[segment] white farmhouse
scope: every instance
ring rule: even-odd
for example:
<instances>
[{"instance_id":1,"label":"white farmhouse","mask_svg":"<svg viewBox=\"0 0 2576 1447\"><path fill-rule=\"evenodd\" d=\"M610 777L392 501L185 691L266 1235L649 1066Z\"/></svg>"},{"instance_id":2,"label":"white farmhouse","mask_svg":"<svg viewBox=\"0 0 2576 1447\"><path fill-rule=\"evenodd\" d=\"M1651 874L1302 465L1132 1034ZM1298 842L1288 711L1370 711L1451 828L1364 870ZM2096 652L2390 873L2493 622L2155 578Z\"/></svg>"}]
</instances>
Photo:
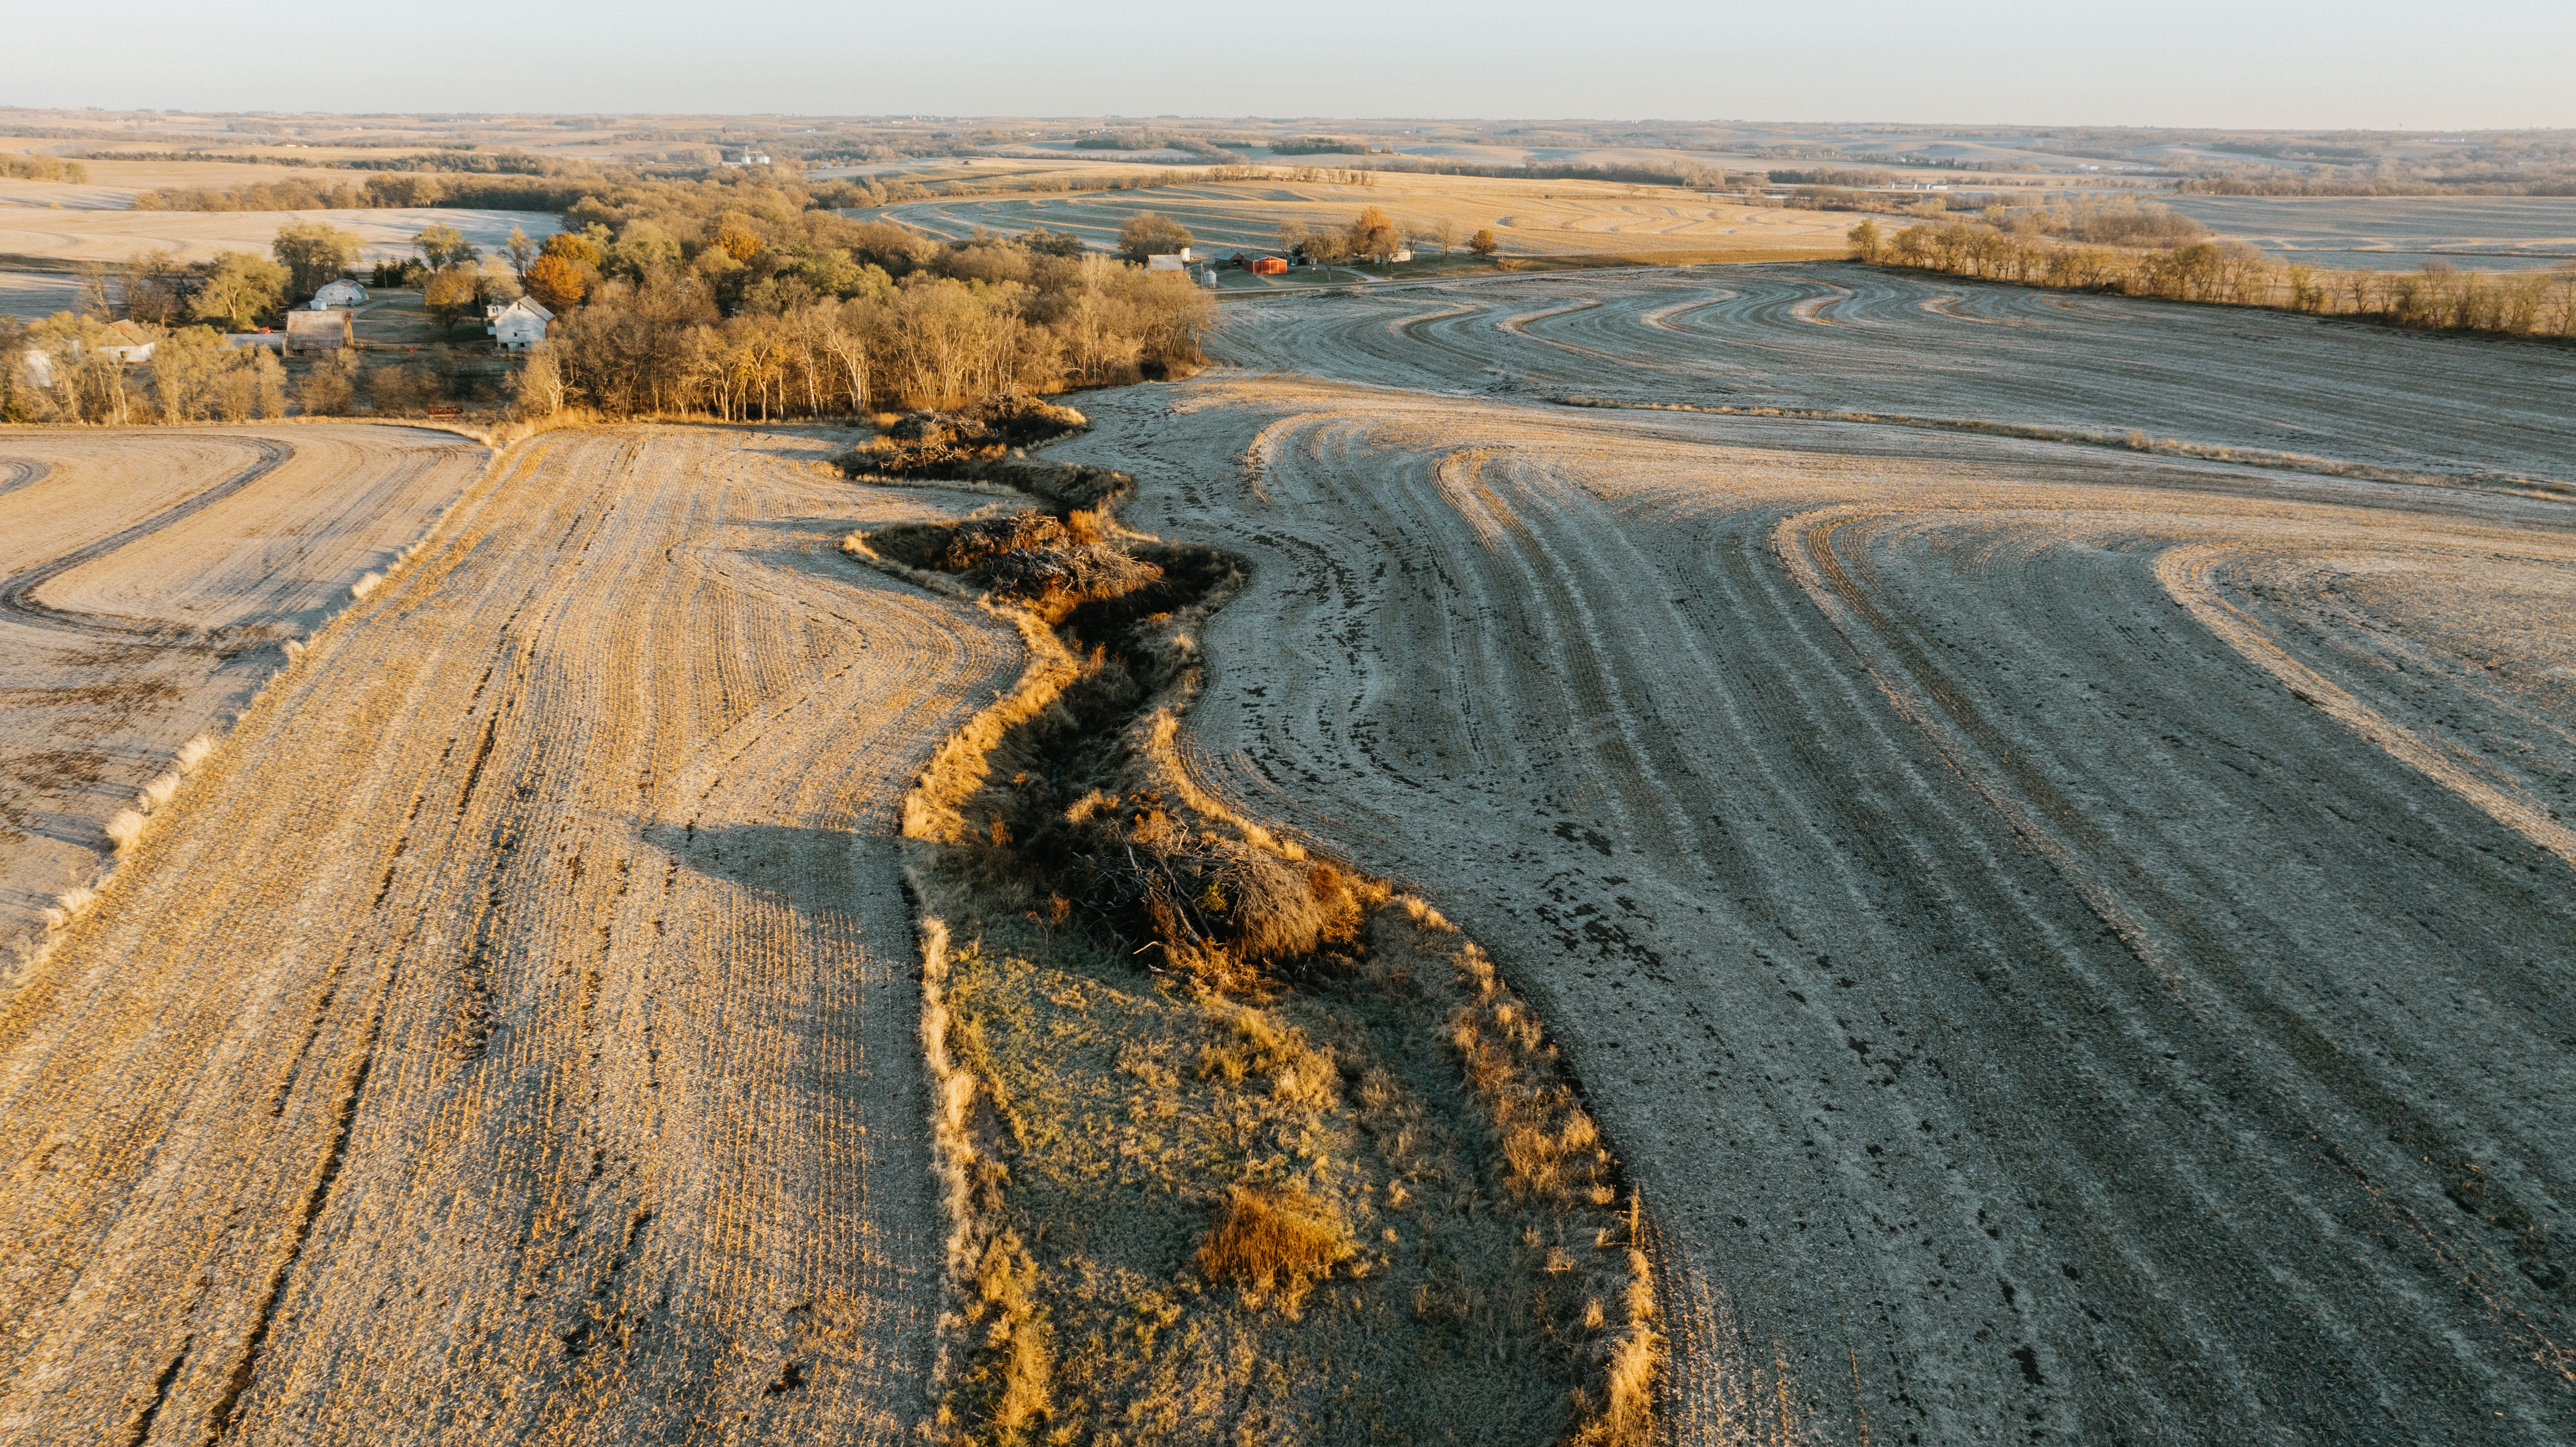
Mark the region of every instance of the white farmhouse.
<instances>
[{"instance_id":1,"label":"white farmhouse","mask_svg":"<svg viewBox=\"0 0 2576 1447\"><path fill-rule=\"evenodd\" d=\"M355 307L367 303L368 294L364 286L352 279L342 278L330 282L319 289L309 304L312 310L324 310L341 307Z\"/></svg>"},{"instance_id":2,"label":"white farmhouse","mask_svg":"<svg viewBox=\"0 0 2576 1447\"><path fill-rule=\"evenodd\" d=\"M531 298L523 297L488 312L487 330L501 350L513 352L525 351L544 338L554 314Z\"/></svg>"}]
</instances>

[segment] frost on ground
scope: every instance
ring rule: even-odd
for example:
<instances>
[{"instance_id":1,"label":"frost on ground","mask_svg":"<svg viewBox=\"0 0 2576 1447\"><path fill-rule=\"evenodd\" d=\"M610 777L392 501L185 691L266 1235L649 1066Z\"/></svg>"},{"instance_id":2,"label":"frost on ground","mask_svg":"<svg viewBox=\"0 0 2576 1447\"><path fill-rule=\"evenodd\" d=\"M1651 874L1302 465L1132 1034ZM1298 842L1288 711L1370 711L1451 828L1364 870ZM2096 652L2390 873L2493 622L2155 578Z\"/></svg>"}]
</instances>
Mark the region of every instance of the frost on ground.
<instances>
[{"instance_id":1,"label":"frost on ground","mask_svg":"<svg viewBox=\"0 0 2576 1447\"><path fill-rule=\"evenodd\" d=\"M1097 429L1062 455L1135 473L1134 526L1248 558L1251 584L1203 633L1212 676L1181 737L1203 785L1424 894L1487 948L1555 1030L1660 1220L1674 1430L1685 1440L2562 1441L2576 1429L2575 1073L2568 1067L2576 740L2576 512L2547 496L2576 450L2563 407L2568 355L2271 317L1777 269L1458 287L1267 306L1229 321L1214 350L1252 364L1360 381L1236 372L1086 401ZM2428 473L2401 484L1920 427L1548 407L1575 389L1642 402L1730 400L2103 429Z\"/></svg>"},{"instance_id":2,"label":"frost on ground","mask_svg":"<svg viewBox=\"0 0 2576 1447\"><path fill-rule=\"evenodd\" d=\"M59 894L92 883L120 812L169 802L147 796L193 735L221 730L286 659L280 648L333 617L364 572L389 565L481 472L487 453L452 434L379 426L317 425L262 429L20 430L0 432L0 960L24 953Z\"/></svg>"},{"instance_id":3,"label":"frost on ground","mask_svg":"<svg viewBox=\"0 0 2576 1447\"><path fill-rule=\"evenodd\" d=\"M422 550L276 678L0 1013L0 1234L13 1244L0 1295L0 1413L13 1440L58 1442L892 1440L919 1416L943 1250L929 1173L911 926L892 855L894 801L932 746L1017 669L1018 640L977 615L845 562L831 548L852 526L930 515L918 491L870 502L815 467L830 445L801 435L642 428L558 433L525 445L470 490Z\"/></svg>"}]
</instances>

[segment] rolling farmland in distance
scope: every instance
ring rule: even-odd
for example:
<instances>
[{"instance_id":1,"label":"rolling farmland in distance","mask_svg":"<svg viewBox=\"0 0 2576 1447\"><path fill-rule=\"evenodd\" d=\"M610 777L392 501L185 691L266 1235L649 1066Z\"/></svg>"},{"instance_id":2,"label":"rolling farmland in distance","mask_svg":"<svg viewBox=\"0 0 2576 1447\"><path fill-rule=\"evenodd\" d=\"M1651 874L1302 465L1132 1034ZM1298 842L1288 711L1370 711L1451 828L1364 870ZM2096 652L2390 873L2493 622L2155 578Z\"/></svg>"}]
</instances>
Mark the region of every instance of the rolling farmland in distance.
<instances>
[{"instance_id":1,"label":"rolling farmland in distance","mask_svg":"<svg viewBox=\"0 0 2576 1447\"><path fill-rule=\"evenodd\" d=\"M1179 220L1217 254L1382 206L1400 223L1496 226L1515 265L1221 295L1202 334L1084 375L1156 379L1054 398L903 397L886 377L796 421L514 413L507 433L342 419L0 429L0 1316L0 1438L31 1443L1340 1442L2562 1442L2576 1436L2576 1015L2576 351L2547 341L1898 272L1840 259L1848 212L1735 204L1684 185L1420 174L999 194L1002 178L1115 169L1058 137L985 143L997 190L844 209L947 240L1046 227L1103 250L1141 209ZM2547 255L2569 240L2563 198L2190 196L2174 207L2287 259ZM70 264L149 245L257 249L286 213L118 210L134 187L300 174L293 166L129 159L51 207L0 181L0 307L55 308ZM1372 123L1373 151L1266 154L1267 166L1452 158L1647 165L1656 149L1609 133L1435 135ZM793 340L788 312L676 310L724 261L566 318ZM488 248L533 212L330 212L388 251L431 218ZM2026 136L1954 145L1943 166L2116 184ZM540 129L494 119L490 136L584 161L700 141ZM930 283L983 300L921 252L886 316L931 335ZM1690 153L1711 166L1821 165L1747 130ZM869 159L853 141L847 174L965 176L949 154ZM1059 278L1046 326L1135 301ZM793 401L768 380L723 393L745 419Z\"/></svg>"}]
</instances>

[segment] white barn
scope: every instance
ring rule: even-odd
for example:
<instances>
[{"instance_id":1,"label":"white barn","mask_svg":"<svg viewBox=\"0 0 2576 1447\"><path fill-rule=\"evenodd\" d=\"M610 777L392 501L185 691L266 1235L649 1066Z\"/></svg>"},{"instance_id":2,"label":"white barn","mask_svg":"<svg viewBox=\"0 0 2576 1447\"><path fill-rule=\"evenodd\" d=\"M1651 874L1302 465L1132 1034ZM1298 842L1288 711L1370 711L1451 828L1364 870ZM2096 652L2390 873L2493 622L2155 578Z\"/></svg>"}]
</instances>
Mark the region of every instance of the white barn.
<instances>
[{"instance_id":1,"label":"white barn","mask_svg":"<svg viewBox=\"0 0 2576 1447\"><path fill-rule=\"evenodd\" d=\"M364 286L352 279L342 278L330 282L318 290L309 305L311 310L323 310L341 307L355 307L367 303L368 294Z\"/></svg>"},{"instance_id":2,"label":"white barn","mask_svg":"<svg viewBox=\"0 0 2576 1447\"><path fill-rule=\"evenodd\" d=\"M486 328L501 350L514 352L527 350L545 337L554 314L531 298L524 296L489 312Z\"/></svg>"},{"instance_id":3,"label":"white barn","mask_svg":"<svg viewBox=\"0 0 2576 1447\"><path fill-rule=\"evenodd\" d=\"M148 362L154 353L158 338L155 332L129 320L120 320L110 326L100 345L101 351L121 362L132 364Z\"/></svg>"}]
</instances>

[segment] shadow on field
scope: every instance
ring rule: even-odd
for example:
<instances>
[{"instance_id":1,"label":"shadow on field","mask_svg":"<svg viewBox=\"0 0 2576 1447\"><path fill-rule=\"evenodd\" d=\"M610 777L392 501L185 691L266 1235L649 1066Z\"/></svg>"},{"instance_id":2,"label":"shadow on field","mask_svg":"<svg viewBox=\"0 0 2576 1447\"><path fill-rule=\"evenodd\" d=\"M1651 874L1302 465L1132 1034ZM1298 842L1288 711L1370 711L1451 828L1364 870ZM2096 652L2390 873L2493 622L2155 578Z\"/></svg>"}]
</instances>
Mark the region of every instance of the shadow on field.
<instances>
[{"instance_id":1,"label":"shadow on field","mask_svg":"<svg viewBox=\"0 0 2576 1447\"><path fill-rule=\"evenodd\" d=\"M648 823L638 826L638 837L698 872L770 896L804 913L846 910L853 904L849 884L863 836L849 831L756 824L697 826Z\"/></svg>"}]
</instances>

